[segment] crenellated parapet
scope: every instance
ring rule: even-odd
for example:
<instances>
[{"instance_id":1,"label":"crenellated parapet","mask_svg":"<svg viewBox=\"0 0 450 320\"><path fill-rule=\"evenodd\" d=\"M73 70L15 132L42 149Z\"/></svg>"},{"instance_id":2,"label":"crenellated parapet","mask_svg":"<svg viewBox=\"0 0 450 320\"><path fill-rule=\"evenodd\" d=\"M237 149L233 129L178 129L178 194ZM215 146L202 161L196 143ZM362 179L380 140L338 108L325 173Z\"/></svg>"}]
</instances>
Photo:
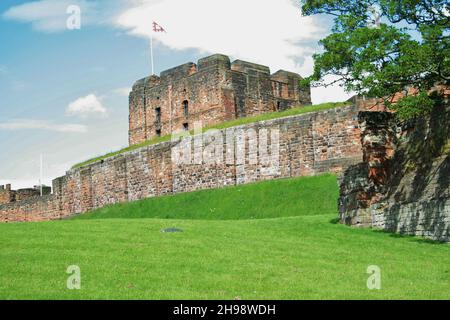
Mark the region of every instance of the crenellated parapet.
<instances>
[{"instance_id":1,"label":"crenellated parapet","mask_svg":"<svg viewBox=\"0 0 450 320\"><path fill-rule=\"evenodd\" d=\"M22 201L31 198L40 196L41 192L41 186L34 186L34 188L26 188L17 190L13 190L11 184L7 184L5 185L0 185L0 204L5 204ZM51 188L46 186L42 186L42 194L47 195L51 193Z\"/></svg>"}]
</instances>

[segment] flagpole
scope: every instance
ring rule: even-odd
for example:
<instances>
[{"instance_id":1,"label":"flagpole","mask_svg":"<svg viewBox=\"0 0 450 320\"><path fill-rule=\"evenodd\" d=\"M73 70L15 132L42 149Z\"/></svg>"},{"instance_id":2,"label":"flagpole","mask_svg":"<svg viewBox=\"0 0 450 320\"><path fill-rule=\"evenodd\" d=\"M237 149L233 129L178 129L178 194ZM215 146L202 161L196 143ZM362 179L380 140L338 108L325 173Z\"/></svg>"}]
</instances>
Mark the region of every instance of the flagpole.
<instances>
[{"instance_id":1,"label":"flagpole","mask_svg":"<svg viewBox=\"0 0 450 320\"><path fill-rule=\"evenodd\" d=\"M153 51L153 34L151 34L150 43L151 59L151 75L154 75L154 68Z\"/></svg>"},{"instance_id":2,"label":"flagpole","mask_svg":"<svg viewBox=\"0 0 450 320\"><path fill-rule=\"evenodd\" d=\"M43 189L42 185L43 179L43 156L41 152L40 157L40 178L39 182L40 186L40 195L42 198L43 194Z\"/></svg>"}]
</instances>

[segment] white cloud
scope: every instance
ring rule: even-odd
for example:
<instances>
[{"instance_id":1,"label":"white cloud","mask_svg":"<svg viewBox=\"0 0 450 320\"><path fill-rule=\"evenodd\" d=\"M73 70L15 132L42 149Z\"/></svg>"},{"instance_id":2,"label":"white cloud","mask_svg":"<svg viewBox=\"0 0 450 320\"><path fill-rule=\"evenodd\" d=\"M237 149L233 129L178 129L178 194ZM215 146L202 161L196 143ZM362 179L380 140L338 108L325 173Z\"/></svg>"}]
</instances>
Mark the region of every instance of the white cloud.
<instances>
[{"instance_id":1,"label":"white cloud","mask_svg":"<svg viewBox=\"0 0 450 320\"><path fill-rule=\"evenodd\" d=\"M69 104L66 110L66 114L72 116L76 116L87 117L93 115L99 115L103 116L107 115L107 109L103 105L100 98L99 98L94 94L90 94L84 97L81 97L74 101Z\"/></svg>"},{"instance_id":2,"label":"white cloud","mask_svg":"<svg viewBox=\"0 0 450 320\"><path fill-rule=\"evenodd\" d=\"M281 69L297 72L303 76L309 76L313 70L313 61L312 56L318 49L318 41L329 33L328 26L324 20L316 16L303 17L297 1L287 0L192 0L188 1L168 0L156 2L152 0L142 0L138 5L123 12L116 21L117 26L128 30L129 34L149 39L153 34L156 46L160 43L174 50L196 49L205 54L222 53L237 59L241 59L266 65L274 72ZM312 95L313 103L346 100L349 95L340 87L336 85L325 88L312 88ZM153 20L164 27L167 33L152 33L152 27Z\"/></svg>"},{"instance_id":3,"label":"white cloud","mask_svg":"<svg viewBox=\"0 0 450 320\"><path fill-rule=\"evenodd\" d=\"M313 103L318 104L326 102L336 102L345 101L349 99L356 94L353 92L348 93L337 83L326 87L324 86L320 87L316 87L311 89L311 94ZM327 76L323 79L325 84L329 84L338 79L338 76Z\"/></svg>"},{"instance_id":4,"label":"white cloud","mask_svg":"<svg viewBox=\"0 0 450 320\"><path fill-rule=\"evenodd\" d=\"M128 97L130 93L132 90L132 88L130 87L121 87L123 88L118 88L114 90L113 89L113 94L114 93L120 96L124 96Z\"/></svg>"},{"instance_id":5,"label":"white cloud","mask_svg":"<svg viewBox=\"0 0 450 320\"><path fill-rule=\"evenodd\" d=\"M172 49L181 50L192 48L197 49L203 53L224 53L236 58L249 60L271 66L274 71L280 68L309 73L313 70L309 59L306 66L302 60L312 55L316 43L326 31L320 24L317 17L302 17L300 7L290 0L192 0L188 1L172 0L165 0L155 4L154 1L143 1L138 5L125 11L117 20L117 25L128 30L133 35L148 38L152 35L152 21L156 21L167 30L167 33L153 33L155 39ZM306 45L307 41L313 45Z\"/></svg>"},{"instance_id":6,"label":"white cloud","mask_svg":"<svg viewBox=\"0 0 450 320\"><path fill-rule=\"evenodd\" d=\"M114 1L108 0L37 0L27 2L10 8L3 14L3 18L26 23L31 23L34 30L44 32L57 32L68 31L67 26L67 20L72 14L67 12L68 7L75 5L81 9L81 28L94 25L100 26L112 23L124 8L134 5L142 0L116 0Z\"/></svg>"},{"instance_id":7,"label":"white cloud","mask_svg":"<svg viewBox=\"0 0 450 320\"><path fill-rule=\"evenodd\" d=\"M40 0L26 3L9 8L3 15L4 18L17 21L31 23L34 29L38 31L49 32L57 32L66 30L66 22L69 16L66 11L70 5L76 5L81 8L82 16L82 24L88 24L95 19L92 18L95 11L95 6L90 2L83 0Z\"/></svg>"},{"instance_id":8,"label":"white cloud","mask_svg":"<svg viewBox=\"0 0 450 320\"><path fill-rule=\"evenodd\" d=\"M126 31L131 35L149 39L152 34L152 22L156 21L166 29L167 33L154 33L155 47L161 44L173 50L197 49L201 54L223 53L229 55L233 58L246 60L270 66L273 72L282 69L297 72L306 77L312 73L313 65L312 56L318 49L317 42L329 32L329 25L324 19L317 16L302 17L299 2L292 0L189 0L121 0L113 1L99 0L94 2L85 0L41 0L22 4L11 8L4 13L4 18L31 23L35 30L49 32L66 31L67 7L71 5L80 5L82 12L82 28L91 25L111 25ZM340 97L346 97L344 90L337 85L326 88L312 88L313 102L333 101Z\"/></svg>"},{"instance_id":9,"label":"white cloud","mask_svg":"<svg viewBox=\"0 0 450 320\"><path fill-rule=\"evenodd\" d=\"M87 132L87 128L85 125L65 123L66 124L58 124L42 120L22 119L12 121L8 122L0 123L0 130L43 130L59 132L72 133L83 133Z\"/></svg>"}]
</instances>

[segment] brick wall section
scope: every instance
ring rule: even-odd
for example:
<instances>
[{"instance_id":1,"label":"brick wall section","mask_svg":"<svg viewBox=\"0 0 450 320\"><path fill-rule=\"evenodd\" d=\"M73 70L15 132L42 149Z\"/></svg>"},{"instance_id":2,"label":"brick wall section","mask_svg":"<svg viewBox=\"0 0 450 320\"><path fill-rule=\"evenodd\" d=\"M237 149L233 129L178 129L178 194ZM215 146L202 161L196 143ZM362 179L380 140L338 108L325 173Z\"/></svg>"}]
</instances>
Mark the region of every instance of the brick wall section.
<instances>
[{"instance_id":1,"label":"brick wall section","mask_svg":"<svg viewBox=\"0 0 450 320\"><path fill-rule=\"evenodd\" d=\"M162 135L170 134L176 130L183 129L186 123L192 130L194 122L201 121L204 127L241 117L250 116L277 110L283 110L295 106L311 104L310 87L300 87L299 82L301 77L297 74L281 70L272 75L268 67L248 62L237 60L231 63L228 56L217 54L212 56L200 59L197 65L190 62L162 72L160 76L151 76L140 80L135 83L129 98L129 144L133 145L155 137L158 133ZM187 114L184 107L187 102Z\"/></svg>"},{"instance_id":2,"label":"brick wall section","mask_svg":"<svg viewBox=\"0 0 450 320\"><path fill-rule=\"evenodd\" d=\"M450 242L450 119L450 107L442 106L436 108L429 118L398 126L391 115L383 112L365 113L360 114L362 141L364 162L348 168L341 180L339 205L341 222L354 226L372 227L402 234L423 236L435 240Z\"/></svg>"},{"instance_id":3,"label":"brick wall section","mask_svg":"<svg viewBox=\"0 0 450 320\"><path fill-rule=\"evenodd\" d=\"M110 204L169 194L243 184L269 179L284 178L318 174L325 172L341 172L350 165L361 162L362 156L357 119L358 109L354 106L254 123L217 131L223 138L216 154L222 153L225 162L182 165L172 161L173 148L179 148L176 142L166 142L141 148L76 169L68 171L66 175L53 181L54 194L39 201L35 199L30 202L10 204L0 207L0 221L22 221L56 219L84 212ZM217 150L211 147L212 135L201 139L197 136L191 139L190 152L192 159L198 159L202 151L198 146L203 144L206 150ZM244 152L233 143L226 143L232 141L230 132L242 132L246 134L242 136L245 142ZM268 161L277 147L279 150L279 165L277 170L273 170ZM253 147L266 138L269 144L266 153ZM279 129L279 137L271 134ZM245 162L240 160L245 153Z\"/></svg>"}]
</instances>

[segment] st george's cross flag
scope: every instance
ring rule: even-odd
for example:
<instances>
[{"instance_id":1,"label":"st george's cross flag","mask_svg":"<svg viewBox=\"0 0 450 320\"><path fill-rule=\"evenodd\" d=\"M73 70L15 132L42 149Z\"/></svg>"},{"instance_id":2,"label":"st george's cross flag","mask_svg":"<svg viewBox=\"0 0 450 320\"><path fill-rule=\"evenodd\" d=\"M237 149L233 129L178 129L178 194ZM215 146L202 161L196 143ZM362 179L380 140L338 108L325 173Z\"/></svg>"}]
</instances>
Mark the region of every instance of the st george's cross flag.
<instances>
[{"instance_id":1,"label":"st george's cross flag","mask_svg":"<svg viewBox=\"0 0 450 320\"><path fill-rule=\"evenodd\" d=\"M156 32L165 32L166 34L166 30L164 28L154 21L153 22L153 31Z\"/></svg>"},{"instance_id":2,"label":"st george's cross flag","mask_svg":"<svg viewBox=\"0 0 450 320\"><path fill-rule=\"evenodd\" d=\"M153 33L152 33L150 37L150 46L151 64L151 74L154 75L154 67L153 48ZM167 33L165 29L160 25L154 21L153 22L153 32L157 33Z\"/></svg>"}]
</instances>

